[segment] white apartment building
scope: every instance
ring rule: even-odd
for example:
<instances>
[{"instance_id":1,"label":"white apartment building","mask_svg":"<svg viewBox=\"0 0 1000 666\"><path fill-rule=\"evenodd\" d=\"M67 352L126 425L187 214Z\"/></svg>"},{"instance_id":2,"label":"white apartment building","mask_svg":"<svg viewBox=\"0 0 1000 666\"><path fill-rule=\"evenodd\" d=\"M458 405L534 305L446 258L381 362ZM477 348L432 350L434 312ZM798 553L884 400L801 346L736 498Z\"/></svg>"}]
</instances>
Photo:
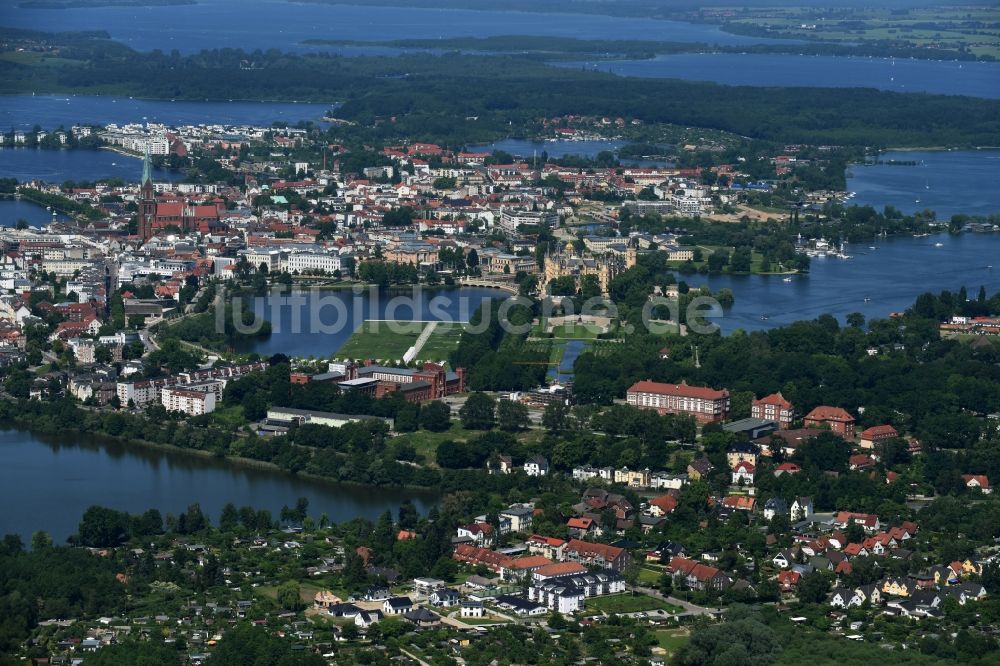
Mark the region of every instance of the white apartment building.
<instances>
[{"instance_id":1,"label":"white apartment building","mask_svg":"<svg viewBox=\"0 0 1000 666\"><path fill-rule=\"evenodd\" d=\"M168 411L178 411L193 416L210 413L216 408L216 394L210 390L201 390L184 387L165 387L161 393L161 402Z\"/></svg>"}]
</instances>

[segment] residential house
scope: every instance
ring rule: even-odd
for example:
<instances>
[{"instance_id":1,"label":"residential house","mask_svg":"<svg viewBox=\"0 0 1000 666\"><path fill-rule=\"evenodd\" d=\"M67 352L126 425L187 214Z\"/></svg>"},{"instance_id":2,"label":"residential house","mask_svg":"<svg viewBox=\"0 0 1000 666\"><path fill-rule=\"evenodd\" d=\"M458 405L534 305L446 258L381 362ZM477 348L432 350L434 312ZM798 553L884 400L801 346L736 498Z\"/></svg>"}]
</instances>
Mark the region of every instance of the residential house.
<instances>
[{"instance_id":1,"label":"residential house","mask_svg":"<svg viewBox=\"0 0 1000 666\"><path fill-rule=\"evenodd\" d=\"M784 499L777 497L773 497L765 501L763 513L765 520L771 521L776 515L780 515L785 516L788 512L788 506Z\"/></svg>"},{"instance_id":2,"label":"residential house","mask_svg":"<svg viewBox=\"0 0 1000 666\"><path fill-rule=\"evenodd\" d=\"M483 618L485 614L485 608L482 601L467 600L463 600L460 605L460 618Z\"/></svg>"},{"instance_id":3,"label":"residential house","mask_svg":"<svg viewBox=\"0 0 1000 666\"><path fill-rule=\"evenodd\" d=\"M790 518L792 522L796 522L807 519L814 513L813 506L813 502L811 497L803 496L795 498L792 504L790 512Z\"/></svg>"},{"instance_id":4,"label":"residential house","mask_svg":"<svg viewBox=\"0 0 1000 666\"><path fill-rule=\"evenodd\" d=\"M528 476L544 476L548 474L549 470L549 464L546 458L542 456L534 456L525 461L523 468L525 472Z\"/></svg>"},{"instance_id":5,"label":"residential house","mask_svg":"<svg viewBox=\"0 0 1000 666\"><path fill-rule=\"evenodd\" d=\"M990 481L986 475L981 475L965 474L961 476L967 489L974 490L978 489L984 494L990 494L991 490Z\"/></svg>"},{"instance_id":6,"label":"residential house","mask_svg":"<svg viewBox=\"0 0 1000 666\"><path fill-rule=\"evenodd\" d=\"M747 461L740 461L732 470L732 484L737 485L742 485L753 486L756 470L755 465Z\"/></svg>"},{"instance_id":7,"label":"residential house","mask_svg":"<svg viewBox=\"0 0 1000 666\"><path fill-rule=\"evenodd\" d=\"M513 505L499 513L501 523L500 530L502 534L513 532L516 533L528 533L531 529L533 518L533 507L529 505Z\"/></svg>"},{"instance_id":8,"label":"residential house","mask_svg":"<svg viewBox=\"0 0 1000 666\"><path fill-rule=\"evenodd\" d=\"M650 515L657 517L662 517L671 513L678 506L678 501L673 495L665 494L653 498L649 500L649 507L648 511Z\"/></svg>"},{"instance_id":9,"label":"residential house","mask_svg":"<svg viewBox=\"0 0 1000 666\"><path fill-rule=\"evenodd\" d=\"M354 617L355 625L362 629L367 629L384 618L384 613L380 610L376 609L368 611L360 610Z\"/></svg>"},{"instance_id":10,"label":"residential house","mask_svg":"<svg viewBox=\"0 0 1000 666\"><path fill-rule=\"evenodd\" d=\"M687 472L689 479L696 481L708 476L715 469L711 462L706 458L702 457L691 461L687 468Z\"/></svg>"},{"instance_id":11,"label":"residential house","mask_svg":"<svg viewBox=\"0 0 1000 666\"><path fill-rule=\"evenodd\" d=\"M412 600L408 597L392 597L384 601L382 611L387 616L392 616L405 614L413 608Z\"/></svg>"},{"instance_id":12,"label":"residential house","mask_svg":"<svg viewBox=\"0 0 1000 666\"><path fill-rule=\"evenodd\" d=\"M442 588L433 592L429 599L430 605L438 607L446 607L455 606L460 603L460 595L456 590L449 588Z\"/></svg>"},{"instance_id":13,"label":"residential house","mask_svg":"<svg viewBox=\"0 0 1000 666\"><path fill-rule=\"evenodd\" d=\"M567 531L569 535L580 538L584 538L593 534L599 531L596 521L588 517L572 517L567 522Z\"/></svg>"},{"instance_id":14,"label":"residential house","mask_svg":"<svg viewBox=\"0 0 1000 666\"><path fill-rule=\"evenodd\" d=\"M485 522L478 522L460 526L456 529L456 534L459 539L470 539L476 546L483 547L487 547L491 546L494 540L494 530L493 526Z\"/></svg>"},{"instance_id":15,"label":"residential house","mask_svg":"<svg viewBox=\"0 0 1000 666\"><path fill-rule=\"evenodd\" d=\"M739 442L731 445L727 450L727 463L732 470L740 462L748 462L756 466L761 450L759 446L750 442Z\"/></svg>"},{"instance_id":16,"label":"residential house","mask_svg":"<svg viewBox=\"0 0 1000 666\"><path fill-rule=\"evenodd\" d=\"M666 569L673 577L682 579L690 589L699 590L711 589L720 591L728 588L733 582L731 577L717 568L683 557L678 556L671 559Z\"/></svg>"}]
</instances>

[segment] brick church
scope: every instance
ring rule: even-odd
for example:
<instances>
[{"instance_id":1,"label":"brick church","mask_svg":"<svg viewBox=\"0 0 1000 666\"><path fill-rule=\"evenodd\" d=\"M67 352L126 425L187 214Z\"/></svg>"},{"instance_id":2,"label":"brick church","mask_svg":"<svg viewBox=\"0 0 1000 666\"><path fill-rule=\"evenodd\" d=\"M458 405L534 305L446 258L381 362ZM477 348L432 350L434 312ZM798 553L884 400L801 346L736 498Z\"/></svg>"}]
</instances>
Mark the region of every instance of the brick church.
<instances>
[{"instance_id":1,"label":"brick church","mask_svg":"<svg viewBox=\"0 0 1000 666\"><path fill-rule=\"evenodd\" d=\"M148 151L144 158L142 178L140 188L138 231L144 242L161 232L170 232L179 233L196 232L207 233L222 226L220 219L225 210L225 203L219 198L207 203L193 202L174 194L157 197L152 180L152 167Z\"/></svg>"}]
</instances>

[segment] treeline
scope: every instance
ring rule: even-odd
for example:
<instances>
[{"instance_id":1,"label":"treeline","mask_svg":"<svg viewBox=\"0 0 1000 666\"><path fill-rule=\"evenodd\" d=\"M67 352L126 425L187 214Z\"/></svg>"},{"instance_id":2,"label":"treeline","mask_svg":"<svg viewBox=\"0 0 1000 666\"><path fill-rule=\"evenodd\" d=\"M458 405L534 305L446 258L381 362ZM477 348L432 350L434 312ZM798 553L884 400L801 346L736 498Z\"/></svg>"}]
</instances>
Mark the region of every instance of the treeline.
<instances>
[{"instance_id":1,"label":"treeline","mask_svg":"<svg viewBox=\"0 0 1000 666\"><path fill-rule=\"evenodd\" d=\"M395 122L378 124L386 139L401 137L442 140L455 145L507 134L512 126L525 127L540 118L576 114L632 117L647 122L711 128L763 139L793 143L911 146L916 145L995 145L1000 134L1000 101L938 95L914 95L859 89L729 87L710 83L639 79L551 67L522 58L499 55L484 56L449 54L445 58L422 53L399 56L346 58L328 55L218 49L191 55L135 52L113 48L102 54L80 51L84 63L40 67L8 61L0 62L0 93L19 93L40 88L81 93L118 93L168 99L243 99L250 97L325 101L344 99L337 115L373 127L378 119L395 118Z\"/></svg>"},{"instance_id":2,"label":"treeline","mask_svg":"<svg viewBox=\"0 0 1000 666\"><path fill-rule=\"evenodd\" d=\"M100 219L104 216L100 211L85 203L80 203L67 197L42 191L36 189L23 187L18 190L22 197L41 206L46 206L71 215L80 215L90 220Z\"/></svg>"},{"instance_id":3,"label":"treeline","mask_svg":"<svg viewBox=\"0 0 1000 666\"><path fill-rule=\"evenodd\" d=\"M501 300L491 300L488 305L484 304L470 318L471 328L476 329L485 322L485 330L478 333L463 331L457 349L448 357L452 368L465 368L468 387L473 390L527 390L543 384L548 365L549 351L547 343L527 342L528 330L520 333L512 331L527 329L537 314L534 306L517 305L508 308Z\"/></svg>"},{"instance_id":4,"label":"treeline","mask_svg":"<svg viewBox=\"0 0 1000 666\"><path fill-rule=\"evenodd\" d=\"M694 53L705 53L814 55L840 57L889 57L923 59L975 61L975 54L955 49L923 48L889 40L854 43L804 43L798 35L787 43L725 45L696 42L682 42L639 40L607 40L549 36L502 35L485 37L455 37L443 39L401 39L376 42L360 42L349 40L308 39L303 42L311 45L350 46L375 44L388 47L405 49L454 50L495 53L510 53L547 60L588 58L605 59L649 59L659 55ZM726 24L726 31L739 33L742 24Z\"/></svg>"},{"instance_id":5,"label":"treeline","mask_svg":"<svg viewBox=\"0 0 1000 666\"><path fill-rule=\"evenodd\" d=\"M606 404L623 394L630 384L642 379L728 388L732 393L761 396L780 390L802 416L817 405L838 405L858 416L858 428L890 423L901 433L912 433L922 444L926 454L923 481L944 493L956 490L961 473L1000 475L999 434L995 422L984 417L1000 404L1000 345L995 341L972 345L939 337L938 322L952 314L1000 313L1000 294L990 298L982 291L972 300L956 294L924 295L902 318L866 321L860 314L850 315L844 328L830 315L771 330L698 337L699 367L695 367L693 345L678 338L664 344L664 338L641 334L631 336L624 344L582 354L576 362L574 392L580 401ZM669 360L661 359L664 345L671 351ZM938 459L939 450L948 450Z\"/></svg>"}]
</instances>

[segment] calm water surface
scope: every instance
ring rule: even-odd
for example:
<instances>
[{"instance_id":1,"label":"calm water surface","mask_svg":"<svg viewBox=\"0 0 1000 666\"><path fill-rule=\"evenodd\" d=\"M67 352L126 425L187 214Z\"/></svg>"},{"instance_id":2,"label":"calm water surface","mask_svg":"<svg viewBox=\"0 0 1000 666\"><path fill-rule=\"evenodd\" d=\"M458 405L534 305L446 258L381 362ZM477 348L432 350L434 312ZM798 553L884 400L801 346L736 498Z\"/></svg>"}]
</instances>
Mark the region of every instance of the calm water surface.
<instances>
[{"instance_id":1,"label":"calm water surface","mask_svg":"<svg viewBox=\"0 0 1000 666\"><path fill-rule=\"evenodd\" d=\"M848 190L856 193L855 203L872 205L880 210L888 204L908 213L928 209L935 211L939 219L946 220L958 213L985 215L1000 213L1000 150L980 150L976 151L893 151L882 153L878 159L884 162L893 160L915 162L917 166L889 165L854 165L849 168Z\"/></svg>"},{"instance_id":2,"label":"calm water surface","mask_svg":"<svg viewBox=\"0 0 1000 666\"><path fill-rule=\"evenodd\" d=\"M553 64L569 68L583 68L633 77L662 78L708 81L732 85L798 87L865 87L904 93L919 92L991 98L1000 98L1000 63L943 61L856 57L812 56L788 54L757 54L701 53L664 55L650 59L601 62L562 62Z\"/></svg>"},{"instance_id":3,"label":"calm water surface","mask_svg":"<svg viewBox=\"0 0 1000 666\"><path fill-rule=\"evenodd\" d=\"M76 531L83 512L93 504L136 513L155 507L163 513L179 514L196 501L216 525L225 503L270 510L277 519L283 506L293 506L299 497L309 498L309 515L317 518L325 512L333 523L360 517L374 519L387 509L395 512L403 501L410 498L422 514L437 501L434 492L337 484L301 478L282 472L258 469L176 451L161 450L89 438L82 435L52 437L11 430L0 430L0 534L17 533L27 541L35 530L47 530L60 543Z\"/></svg>"},{"instance_id":4,"label":"calm water surface","mask_svg":"<svg viewBox=\"0 0 1000 666\"><path fill-rule=\"evenodd\" d=\"M114 38L138 50L154 50L189 52L215 48L325 50L321 47L301 44L306 39L377 41L409 38L425 39L511 35L557 36L584 39L629 39L690 42L733 45L771 43L778 40L731 35L714 26L639 18L617 18L597 15L338 5L273 1L199 0L198 4L180 7L108 7L50 10L4 7L3 25L55 31L74 30L105 30Z\"/></svg>"},{"instance_id":5,"label":"calm water surface","mask_svg":"<svg viewBox=\"0 0 1000 666\"><path fill-rule=\"evenodd\" d=\"M141 158L124 155L110 150L19 148L0 148L0 177L13 177L22 182L37 180L60 184L68 180L87 182L116 177L128 182L136 182L140 180L142 172ZM153 177L157 182L182 180L185 176L184 171L153 168Z\"/></svg>"}]
</instances>

